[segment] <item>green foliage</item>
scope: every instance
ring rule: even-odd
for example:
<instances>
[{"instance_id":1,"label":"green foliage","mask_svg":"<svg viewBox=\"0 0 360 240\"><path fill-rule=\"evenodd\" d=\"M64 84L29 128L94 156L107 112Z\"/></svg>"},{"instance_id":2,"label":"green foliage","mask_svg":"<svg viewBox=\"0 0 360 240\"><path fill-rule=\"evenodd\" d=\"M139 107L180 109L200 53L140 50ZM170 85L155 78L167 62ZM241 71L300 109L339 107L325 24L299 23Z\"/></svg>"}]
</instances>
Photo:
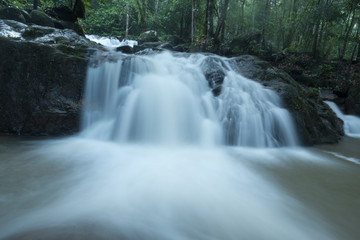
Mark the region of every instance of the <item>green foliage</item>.
<instances>
[{"instance_id":1,"label":"green foliage","mask_svg":"<svg viewBox=\"0 0 360 240\"><path fill-rule=\"evenodd\" d=\"M145 30L155 30L161 39L169 35L174 35L190 43L192 28L192 11L194 11L194 41L200 44L211 44L216 49L227 48L243 48L243 46L228 46L234 39L254 33L260 34L260 38L257 42L249 41L245 47L248 52L266 54L271 50L273 54L288 52L306 52L318 59L334 59L338 58L347 60L360 58L360 5L359 0L229 0L229 5L224 8L226 0L125 0L81 0L87 8L86 19L81 21L87 33L102 35L124 36L126 31L127 13L129 21L129 35L138 36ZM0 0L0 7L11 6L23 9L30 9L34 0ZM64 5L73 7L75 0L40 0L40 8ZM226 15L224 22L221 18L223 11ZM218 36L209 36L209 32L216 33ZM211 30L209 22L214 23ZM194 2L196 9L191 9ZM214 13L212 19L209 14Z\"/></svg>"},{"instance_id":2,"label":"green foliage","mask_svg":"<svg viewBox=\"0 0 360 240\"><path fill-rule=\"evenodd\" d=\"M23 9L28 5L32 4L32 0L0 0L0 7L14 7L16 8Z\"/></svg>"}]
</instances>

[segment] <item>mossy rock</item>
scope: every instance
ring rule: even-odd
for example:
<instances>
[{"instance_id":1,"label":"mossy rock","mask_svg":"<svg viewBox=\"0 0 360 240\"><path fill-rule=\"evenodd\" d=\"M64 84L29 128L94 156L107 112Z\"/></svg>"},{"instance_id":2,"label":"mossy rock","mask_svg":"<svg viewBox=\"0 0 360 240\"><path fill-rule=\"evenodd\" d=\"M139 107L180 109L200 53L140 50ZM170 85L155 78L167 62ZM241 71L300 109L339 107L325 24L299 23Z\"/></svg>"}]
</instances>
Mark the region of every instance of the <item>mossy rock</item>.
<instances>
[{"instance_id":1,"label":"mossy rock","mask_svg":"<svg viewBox=\"0 0 360 240\"><path fill-rule=\"evenodd\" d=\"M61 23L62 25L65 29L71 29L75 31L75 32L81 36L85 36L85 35L84 31L82 27L79 23L75 22L74 24L74 22L60 21L60 25Z\"/></svg>"},{"instance_id":2,"label":"mossy rock","mask_svg":"<svg viewBox=\"0 0 360 240\"><path fill-rule=\"evenodd\" d=\"M60 51L62 53L66 55L70 55L77 58L83 58L87 55L88 51L86 47L80 46L72 46L64 44L58 44L56 47L56 49Z\"/></svg>"},{"instance_id":3,"label":"mossy rock","mask_svg":"<svg viewBox=\"0 0 360 240\"><path fill-rule=\"evenodd\" d=\"M39 37L42 37L48 34L50 34L54 32L54 29L50 28L39 27L33 26L34 27L29 27L25 29L26 30L22 33L22 37L29 40L30 39L35 39Z\"/></svg>"},{"instance_id":4,"label":"mossy rock","mask_svg":"<svg viewBox=\"0 0 360 240\"><path fill-rule=\"evenodd\" d=\"M303 145L310 145L326 143L335 143L339 141L344 134L343 123L324 102L323 103L319 97L317 89L311 88L311 90L300 85L285 72L275 68L267 62L253 56L246 55L235 58L236 63L240 73L244 76L260 83L276 91L282 99L285 107L289 110L293 117L300 140Z\"/></svg>"},{"instance_id":5,"label":"mossy rock","mask_svg":"<svg viewBox=\"0 0 360 240\"><path fill-rule=\"evenodd\" d=\"M149 30L151 31L148 31L141 33L137 40L139 43L150 42L157 42L159 40L157 34L157 32L153 30Z\"/></svg>"},{"instance_id":6,"label":"mossy rock","mask_svg":"<svg viewBox=\"0 0 360 240\"><path fill-rule=\"evenodd\" d=\"M71 9L67 6L61 6L57 7L47 8L45 11L48 15L58 20L60 20L70 22L74 22L78 19L77 18Z\"/></svg>"},{"instance_id":7,"label":"mossy rock","mask_svg":"<svg viewBox=\"0 0 360 240\"><path fill-rule=\"evenodd\" d=\"M31 21L33 23L42 26L54 27L54 23L52 19L45 13L39 10L33 10L30 15Z\"/></svg>"},{"instance_id":8,"label":"mossy rock","mask_svg":"<svg viewBox=\"0 0 360 240\"><path fill-rule=\"evenodd\" d=\"M7 7L9 8L0 9L0 19L5 19L14 20L19 22L26 23L26 17L23 15L25 14L24 11L15 8Z\"/></svg>"}]
</instances>

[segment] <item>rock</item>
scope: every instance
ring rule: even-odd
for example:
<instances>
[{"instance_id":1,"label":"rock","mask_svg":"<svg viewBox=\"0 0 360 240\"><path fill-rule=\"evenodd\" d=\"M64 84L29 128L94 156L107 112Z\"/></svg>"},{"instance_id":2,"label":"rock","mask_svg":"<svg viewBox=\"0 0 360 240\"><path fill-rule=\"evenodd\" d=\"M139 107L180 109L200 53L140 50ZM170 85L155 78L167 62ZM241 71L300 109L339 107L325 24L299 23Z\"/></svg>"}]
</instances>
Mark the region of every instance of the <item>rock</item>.
<instances>
[{"instance_id":1,"label":"rock","mask_svg":"<svg viewBox=\"0 0 360 240\"><path fill-rule=\"evenodd\" d=\"M151 31L148 31L141 33L137 40L139 43L140 44L146 42L156 42L158 41L157 32L153 30L149 30Z\"/></svg>"},{"instance_id":2,"label":"rock","mask_svg":"<svg viewBox=\"0 0 360 240\"><path fill-rule=\"evenodd\" d=\"M17 31L22 34L20 39L0 37L0 119L0 133L23 135L66 135L78 131L81 112L83 93L88 61L90 57L88 48L102 49L100 45L96 44L68 29L61 30L53 28L34 25L30 26L22 24L25 29L20 30L8 25L10 20L0 20L0 27L5 26L12 31Z\"/></svg>"},{"instance_id":3,"label":"rock","mask_svg":"<svg viewBox=\"0 0 360 240\"><path fill-rule=\"evenodd\" d=\"M335 143L339 141L344 134L343 123L333 112L320 98L318 95L313 96L309 91L301 86L286 73L273 67L267 62L261 60L253 56L246 55L240 57L234 58L240 73L244 76L248 78L259 82L265 86L274 90L282 97L285 107L291 112L298 132L298 135L303 145L310 145L326 143Z\"/></svg>"},{"instance_id":4,"label":"rock","mask_svg":"<svg viewBox=\"0 0 360 240\"><path fill-rule=\"evenodd\" d=\"M33 23L42 26L54 27L54 23L52 19L47 15L43 12L39 10L33 10L30 15L31 21Z\"/></svg>"},{"instance_id":5,"label":"rock","mask_svg":"<svg viewBox=\"0 0 360 240\"><path fill-rule=\"evenodd\" d=\"M183 39L175 35L169 35L167 36L166 36L165 40L172 45L177 45L186 43L187 42Z\"/></svg>"},{"instance_id":6,"label":"rock","mask_svg":"<svg viewBox=\"0 0 360 240\"><path fill-rule=\"evenodd\" d=\"M30 23L31 22L31 18L29 13L27 11L21 10L23 16L24 16L26 23Z\"/></svg>"},{"instance_id":7,"label":"rock","mask_svg":"<svg viewBox=\"0 0 360 240\"><path fill-rule=\"evenodd\" d=\"M334 94L332 90L320 90L320 96L322 100L327 101L336 101L338 97L336 94Z\"/></svg>"},{"instance_id":8,"label":"rock","mask_svg":"<svg viewBox=\"0 0 360 240\"><path fill-rule=\"evenodd\" d=\"M224 69L225 65L220 59L212 57L208 57L205 61L202 62L201 67L206 79L207 79L209 85L212 90L212 93L216 96L220 95L222 88L222 84L224 80L225 76L225 73L221 70Z\"/></svg>"},{"instance_id":9,"label":"rock","mask_svg":"<svg viewBox=\"0 0 360 240\"><path fill-rule=\"evenodd\" d=\"M134 53L135 53L133 48L129 46L121 46L116 49L116 50L121 52L129 54Z\"/></svg>"},{"instance_id":10,"label":"rock","mask_svg":"<svg viewBox=\"0 0 360 240\"><path fill-rule=\"evenodd\" d=\"M168 42L164 43L163 43L159 45L159 48L169 50L173 50L174 49L173 45Z\"/></svg>"},{"instance_id":11,"label":"rock","mask_svg":"<svg viewBox=\"0 0 360 240\"><path fill-rule=\"evenodd\" d=\"M145 49L146 48L157 48L162 44L159 42L144 42L140 45L139 46Z\"/></svg>"},{"instance_id":12,"label":"rock","mask_svg":"<svg viewBox=\"0 0 360 240\"><path fill-rule=\"evenodd\" d=\"M54 23L55 27L61 29L71 29L75 31L75 32L81 36L85 36L84 30L83 29L79 23L63 21L61 20L55 20Z\"/></svg>"},{"instance_id":13,"label":"rock","mask_svg":"<svg viewBox=\"0 0 360 240\"><path fill-rule=\"evenodd\" d=\"M5 19L14 20L22 23L26 23L28 21L26 20L29 16L25 11L15 8L8 7L6 8L0 9L0 19Z\"/></svg>"},{"instance_id":14,"label":"rock","mask_svg":"<svg viewBox=\"0 0 360 240\"><path fill-rule=\"evenodd\" d=\"M79 18L85 19L85 6L82 0L75 0L75 3L73 11L76 17Z\"/></svg>"},{"instance_id":15,"label":"rock","mask_svg":"<svg viewBox=\"0 0 360 240\"><path fill-rule=\"evenodd\" d=\"M350 89L349 89L347 98L345 100L345 111L347 114L356 115L360 116L360 86L358 85L357 87L353 87Z\"/></svg>"},{"instance_id":16,"label":"rock","mask_svg":"<svg viewBox=\"0 0 360 240\"><path fill-rule=\"evenodd\" d=\"M47 8L45 11L48 15L58 20L64 21L67 22L76 22L77 18L77 17L69 7L65 6L61 6L57 7Z\"/></svg>"},{"instance_id":17,"label":"rock","mask_svg":"<svg viewBox=\"0 0 360 240\"><path fill-rule=\"evenodd\" d=\"M182 52L189 52L189 46L188 48L185 44L181 44L176 46L172 49L175 51Z\"/></svg>"},{"instance_id":18,"label":"rock","mask_svg":"<svg viewBox=\"0 0 360 240\"><path fill-rule=\"evenodd\" d=\"M34 26L29 27L25 28L24 32L22 33L22 37L29 40L31 39L35 39L41 37L42 37L49 34L54 33L55 29L52 28L42 27L34 25Z\"/></svg>"}]
</instances>

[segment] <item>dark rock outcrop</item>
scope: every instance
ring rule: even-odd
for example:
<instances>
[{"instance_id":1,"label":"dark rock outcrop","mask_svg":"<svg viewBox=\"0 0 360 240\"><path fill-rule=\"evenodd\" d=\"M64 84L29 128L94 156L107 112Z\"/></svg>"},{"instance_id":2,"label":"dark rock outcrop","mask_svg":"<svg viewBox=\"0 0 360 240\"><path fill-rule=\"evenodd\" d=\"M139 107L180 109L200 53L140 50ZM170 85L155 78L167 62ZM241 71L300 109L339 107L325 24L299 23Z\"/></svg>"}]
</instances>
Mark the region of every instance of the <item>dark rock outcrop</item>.
<instances>
[{"instance_id":1,"label":"dark rock outcrop","mask_svg":"<svg viewBox=\"0 0 360 240\"><path fill-rule=\"evenodd\" d=\"M30 14L30 19L32 23L42 26L54 27L54 23L52 19L47 15L43 12L39 10L33 10Z\"/></svg>"},{"instance_id":2,"label":"dark rock outcrop","mask_svg":"<svg viewBox=\"0 0 360 240\"><path fill-rule=\"evenodd\" d=\"M61 6L57 7L47 8L45 11L48 15L58 20L70 22L74 22L77 20L77 16L74 13L69 7L65 6Z\"/></svg>"},{"instance_id":3,"label":"dark rock outcrop","mask_svg":"<svg viewBox=\"0 0 360 240\"><path fill-rule=\"evenodd\" d=\"M153 30L151 30L141 33L137 40L139 43L140 44L141 44L145 42L157 42L159 40L157 34L157 32Z\"/></svg>"},{"instance_id":4,"label":"dark rock outcrop","mask_svg":"<svg viewBox=\"0 0 360 240\"><path fill-rule=\"evenodd\" d=\"M98 44L92 42L69 29L60 30L55 28L36 26L38 25L29 26L10 20L0 20L0 116L0 133L27 135L63 135L72 133L78 130L84 84L89 56L89 48L96 48L101 49ZM18 33L16 38L7 36L5 31Z\"/></svg>"},{"instance_id":5,"label":"dark rock outcrop","mask_svg":"<svg viewBox=\"0 0 360 240\"><path fill-rule=\"evenodd\" d=\"M221 70L224 69L225 65L219 58L209 57L202 62L201 67L203 72L214 95L215 96L216 96L220 95L222 88L222 84L224 80L225 76L225 73Z\"/></svg>"},{"instance_id":6,"label":"dark rock outcrop","mask_svg":"<svg viewBox=\"0 0 360 240\"><path fill-rule=\"evenodd\" d=\"M8 7L0 10L0 19L4 19L13 20L23 23L25 23L27 22L26 18L29 18L29 16L26 12L19 9Z\"/></svg>"},{"instance_id":7,"label":"dark rock outcrop","mask_svg":"<svg viewBox=\"0 0 360 240\"><path fill-rule=\"evenodd\" d=\"M294 119L298 134L303 145L309 145L325 143L335 143L339 141L344 134L343 127L343 123L333 112L327 105L323 103L319 96L310 92L301 86L286 73L273 67L267 62L261 60L253 56L246 55L240 57L234 58L235 61L240 73L246 77L259 82L268 87L274 90L282 97L285 106L291 113Z\"/></svg>"}]
</instances>

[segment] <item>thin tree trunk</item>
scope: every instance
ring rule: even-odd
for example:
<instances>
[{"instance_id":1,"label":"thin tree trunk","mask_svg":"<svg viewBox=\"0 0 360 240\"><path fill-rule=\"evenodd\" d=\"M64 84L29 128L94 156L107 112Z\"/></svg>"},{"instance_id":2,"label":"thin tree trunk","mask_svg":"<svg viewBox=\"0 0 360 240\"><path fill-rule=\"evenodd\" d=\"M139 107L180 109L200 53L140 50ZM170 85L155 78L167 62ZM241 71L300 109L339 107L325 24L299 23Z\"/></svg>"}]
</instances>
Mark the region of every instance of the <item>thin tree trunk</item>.
<instances>
[{"instance_id":1,"label":"thin tree trunk","mask_svg":"<svg viewBox=\"0 0 360 240\"><path fill-rule=\"evenodd\" d=\"M33 3L33 9L35 9L36 10L38 6L39 2L39 0L34 0Z\"/></svg>"},{"instance_id":2,"label":"thin tree trunk","mask_svg":"<svg viewBox=\"0 0 360 240\"><path fill-rule=\"evenodd\" d=\"M224 1L221 7L220 14L220 19L218 24L217 27L214 37L216 38L214 39L219 39L219 36L221 32L223 36L224 35L225 25L225 23L227 15L227 11L229 3L229 0L224 0Z\"/></svg>"},{"instance_id":3,"label":"thin tree trunk","mask_svg":"<svg viewBox=\"0 0 360 240\"><path fill-rule=\"evenodd\" d=\"M244 32L244 24L245 26L244 19L245 21L244 12L244 8L246 1L247 0L242 0L241 5L241 21L240 28L240 32Z\"/></svg>"},{"instance_id":4,"label":"thin tree trunk","mask_svg":"<svg viewBox=\"0 0 360 240\"><path fill-rule=\"evenodd\" d=\"M351 20L350 25L347 30L345 34L344 41L344 43L341 51L340 52L340 56L339 56L341 60L344 58L346 51L348 40L349 37L355 23L354 18L355 20L355 11L354 9L353 15Z\"/></svg>"},{"instance_id":5,"label":"thin tree trunk","mask_svg":"<svg viewBox=\"0 0 360 240\"><path fill-rule=\"evenodd\" d=\"M140 0L136 0L136 1L138 8L140 17L140 21L143 33L144 32L147 30L146 21L146 17L147 1L145 0L141 0L141 3Z\"/></svg>"},{"instance_id":6,"label":"thin tree trunk","mask_svg":"<svg viewBox=\"0 0 360 240\"><path fill-rule=\"evenodd\" d=\"M127 4L126 9L127 7L126 14L126 28L125 35L125 39L128 39L129 25L129 4L127 1Z\"/></svg>"},{"instance_id":7,"label":"thin tree trunk","mask_svg":"<svg viewBox=\"0 0 360 240\"><path fill-rule=\"evenodd\" d=\"M357 29L358 27L357 32L357 39L356 37L357 41L358 50L357 54L356 61L360 61L360 28L359 30L360 26L360 18L358 18Z\"/></svg>"},{"instance_id":8,"label":"thin tree trunk","mask_svg":"<svg viewBox=\"0 0 360 240\"><path fill-rule=\"evenodd\" d=\"M204 30L203 28L204 37L207 37L208 33L209 16L208 12L209 8L209 1L211 0L206 0L205 15L204 28L203 26Z\"/></svg>"},{"instance_id":9,"label":"thin tree trunk","mask_svg":"<svg viewBox=\"0 0 360 240\"><path fill-rule=\"evenodd\" d=\"M317 50L318 43L319 27L320 23L318 21L315 28L314 38L313 41L312 54L314 58L317 58L318 54L318 48Z\"/></svg>"},{"instance_id":10,"label":"thin tree trunk","mask_svg":"<svg viewBox=\"0 0 360 240\"><path fill-rule=\"evenodd\" d=\"M208 29L208 37L213 37L214 33L214 9L215 11L214 6L214 0L209 0L208 18L209 22Z\"/></svg>"},{"instance_id":11,"label":"thin tree trunk","mask_svg":"<svg viewBox=\"0 0 360 240\"><path fill-rule=\"evenodd\" d=\"M159 12L158 11L159 4L159 0L156 0L155 3L155 13Z\"/></svg>"},{"instance_id":12,"label":"thin tree trunk","mask_svg":"<svg viewBox=\"0 0 360 240\"><path fill-rule=\"evenodd\" d=\"M191 28L191 40L192 44L194 42L195 28L195 0L192 0L192 12L191 17L192 15Z\"/></svg>"},{"instance_id":13,"label":"thin tree trunk","mask_svg":"<svg viewBox=\"0 0 360 240\"><path fill-rule=\"evenodd\" d=\"M270 0L266 0L266 2L264 12L264 21L263 23L261 40L262 48L265 49L266 47L266 40L265 36L267 29L267 25L269 10L270 4Z\"/></svg>"}]
</instances>

